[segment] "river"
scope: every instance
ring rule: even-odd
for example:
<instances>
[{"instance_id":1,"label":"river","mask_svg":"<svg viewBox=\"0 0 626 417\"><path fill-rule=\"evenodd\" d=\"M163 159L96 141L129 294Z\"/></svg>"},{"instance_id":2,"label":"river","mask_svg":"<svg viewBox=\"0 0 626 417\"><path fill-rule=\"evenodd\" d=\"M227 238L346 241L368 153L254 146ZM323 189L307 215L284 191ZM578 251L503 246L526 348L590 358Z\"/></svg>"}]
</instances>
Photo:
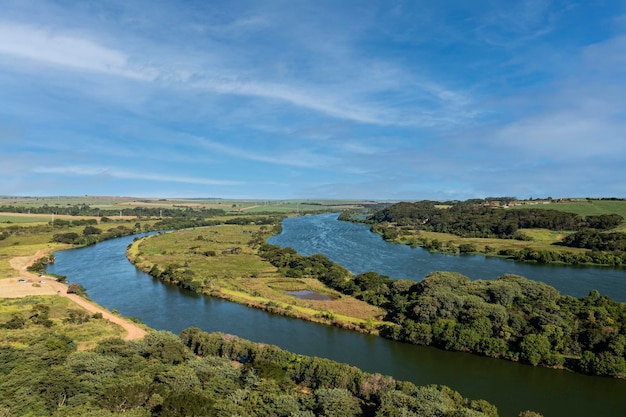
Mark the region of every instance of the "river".
<instances>
[{"instance_id":1,"label":"river","mask_svg":"<svg viewBox=\"0 0 626 417\"><path fill-rule=\"evenodd\" d=\"M83 284L92 300L126 316L139 318L150 327L177 333L188 327L195 326L209 332L218 331L237 335L250 340L277 345L284 349L302 354L323 357L350 364L369 372L378 372L420 384L445 384L473 399L483 398L497 406L502 417L515 416L522 410L531 409L543 413L545 417L562 416L607 416L626 415L626 381L580 375L569 372L534 367L461 353L447 352L433 348L414 346L332 327L279 316L220 300L198 295L161 282L138 270L125 259L125 248L134 239L130 236L99 243L89 247L56 253L56 262L48 267L49 272L68 276L69 281ZM284 234L292 227L287 221Z\"/></svg>"},{"instance_id":2,"label":"river","mask_svg":"<svg viewBox=\"0 0 626 417\"><path fill-rule=\"evenodd\" d=\"M370 232L369 227L365 225L339 221L336 213L311 216L306 216L284 219L282 232L268 239L268 243L292 248L304 255L320 253L354 273L373 271L397 279L421 280L432 271L453 271L461 273L472 279L494 279L506 273L516 274L551 285L562 293L578 297L587 296L592 288L618 301L626 302L626 268L556 266L526 263L518 263L500 258L471 255L456 255L432 253L420 247L414 248L406 245L392 244L385 241L377 234Z\"/></svg>"}]
</instances>

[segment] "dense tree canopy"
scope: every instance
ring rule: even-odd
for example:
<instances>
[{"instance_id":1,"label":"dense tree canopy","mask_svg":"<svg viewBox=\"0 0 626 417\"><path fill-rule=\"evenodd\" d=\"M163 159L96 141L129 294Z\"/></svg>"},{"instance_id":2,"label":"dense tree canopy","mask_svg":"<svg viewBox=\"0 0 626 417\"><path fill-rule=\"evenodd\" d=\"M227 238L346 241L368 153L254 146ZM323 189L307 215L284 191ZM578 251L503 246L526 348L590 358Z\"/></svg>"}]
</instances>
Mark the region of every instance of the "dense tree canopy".
<instances>
[{"instance_id":1,"label":"dense tree canopy","mask_svg":"<svg viewBox=\"0 0 626 417\"><path fill-rule=\"evenodd\" d=\"M403 202L395 204L375 212L368 217L368 222L375 224L386 222L418 229L453 234L463 237L480 237L523 238L518 231L524 228L542 228L552 230L578 230L589 228L607 230L619 225L624 219L616 214L610 214L582 217L576 214L548 209L527 208L521 209L503 209L490 206L483 201L471 201L454 204L447 208L441 208L440 203L432 201L421 201L413 203Z\"/></svg>"},{"instance_id":2,"label":"dense tree canopy","mask_svg":"<svg viewBox=\"0 0 626 417\"><path fill-rule=\"evenodd\" d=\"M553 287L515 275L504 275L498 279L473 281L459 273L439 272L430 274L421 281L397 280L372 272L354 275L319 254L307 257L297 254L294 250L266 244L261 247L259 253L288 276L298 277L307 276L315 277L332 288L385 309L387 313L386 320L395 324L381 328L381 335L392 339L415 344L432 345L445 349L478 353L487 356L550 366L565 367L586 373L618 377L626 377L626 304L614 301L593 291L588 296L579 299L561 295Z\"/></svg>"},{"instance_id":3,"label":"dense tree canopy","mask_svg":"<svg viewBox=\"0 0 626 417\"><path fill-rule=\"evenodd\" d=\"M269 417L308 416L388 416L390 410L405 416L430 415L447 415L498 416L494 406L482 400L467 400L447 387L439 386L420 387L377 374L368 374L356 368L324 359L293 354L273 346L261 345L227 335L205 333L195 328L184 330L179 336L163 331L152 331L141 341L127 341L117 338L102 339L93 349L78 350L75 343L47 318L48 306L40 303L29 311L17 312L0 326L13 331L23 330L31 334L29 344L0 343L0 415L31 416L118 416L147 417L170 416L265 416ZM82 325L80 320L68 321L64 321L75 328Z\"/></svg>"}]
</instances>

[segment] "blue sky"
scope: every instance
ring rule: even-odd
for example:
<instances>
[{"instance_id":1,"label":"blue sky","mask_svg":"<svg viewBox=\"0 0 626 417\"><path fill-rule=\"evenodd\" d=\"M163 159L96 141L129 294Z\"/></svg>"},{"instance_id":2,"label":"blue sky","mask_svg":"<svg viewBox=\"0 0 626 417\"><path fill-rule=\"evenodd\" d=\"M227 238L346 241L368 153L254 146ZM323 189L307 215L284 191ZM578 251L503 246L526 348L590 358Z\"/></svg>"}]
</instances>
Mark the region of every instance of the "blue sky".
<instances>
[{"instance_id":1,"label":"blue sky","mask_svg":"<svg viewBox=\"0 0 626 417\"><path fill-rule=\"evenodd\" d=\"M52 1L2 0L0 19L0 195L116 195L146 197L299 198L374 199L386 200L463 199L492 196L539 197L626 197L626 5L625 1L417 1L272 1L141 1Z\"/></svg>"}]
</instances>

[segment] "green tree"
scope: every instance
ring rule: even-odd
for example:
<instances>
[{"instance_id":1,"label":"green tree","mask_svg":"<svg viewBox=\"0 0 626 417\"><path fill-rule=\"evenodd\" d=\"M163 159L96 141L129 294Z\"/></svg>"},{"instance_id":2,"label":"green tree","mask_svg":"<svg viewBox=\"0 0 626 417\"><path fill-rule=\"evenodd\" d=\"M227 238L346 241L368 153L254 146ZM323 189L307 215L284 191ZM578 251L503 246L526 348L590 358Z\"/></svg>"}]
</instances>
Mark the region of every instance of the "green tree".
<instances>
[{"instance_id":1,"label":"green tree","mask_svg":"<svg viewBox=\"0 0 626 417\"><path fill-rule=\"evenodd\" d=\"M357 400L348 390L340 388L320 388L315 392L316 400L316 411L317 415L325 417L347 417L360 415L361 411Z\"/></svg>"},{"instance_id":2,"label":"green tree","mask_svg":"<svg viewBox=\"0 0 626 417\"><path fill-rule=\"evenodd\" d=\"M94 226L86 226L83 231L83 235L86 236L94 235L98 235L102 233L102 230Z\"/></svg>"},{"instance_id":3,"label":"green tree","mask_svg":"<svg viewBox=\"0 0 626 417\"><path fill-rule=\"evenodd\" d=\"M547 336L543 334L526 334L523 338L520 344L520 348L521 358L525 361L533 365L537 365L543 361L551 353L551 345Z\"/></svg>"}]
</instances>

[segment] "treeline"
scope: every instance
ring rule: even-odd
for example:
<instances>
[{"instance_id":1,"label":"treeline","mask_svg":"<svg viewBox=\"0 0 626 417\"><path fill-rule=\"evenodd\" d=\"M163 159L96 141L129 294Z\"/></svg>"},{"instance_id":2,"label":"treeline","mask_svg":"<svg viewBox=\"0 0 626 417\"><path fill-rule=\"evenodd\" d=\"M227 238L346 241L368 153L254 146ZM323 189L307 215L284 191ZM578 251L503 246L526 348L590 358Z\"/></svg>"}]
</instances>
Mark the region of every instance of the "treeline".
<instances>
[{"instance_id":1,"label":"treeline","mask_svg":"<svg viewBox=\"0 0 626 417\"><path fill-rule=\"evenodd\" d=\"M82 245L86 245L109 239L120 237L142 232L165 230L177 230L187 228L210 226L239 221L239 219L230 219L225 221L221 219L199 217L193 218L175 217L177 218L165 218L158 221L153 224L145 223L142 225L138 222L134 223L133 227L128 227L124 225L119 225L112 227L107 227L106 223L101 223L100 226L91 226L98 223L94 220L80 220L74 221L56 220L52 223L55 229L67 228L83 224L88 224L81 233L73 232L65 232L53 234L52 242ZM271 224L271 220L267 218L258 218L262 224ZM246 223L254 220L244 219Z\"/></svg>"},{"instance_id":2,"label":"treeline","mask_svg":"<svg viewBox=\"0 0 626 417\"><path fill-rule=\"evenodd\" d=\"M86 245L109 239L130 235L142 231L141 223L136 223L131 227L124 225L120 225L109 227L103 224L97 226L96 220L85 220L67 221L58 219L46 225L23 226L15 225L4 227L0 233L0 241L13 236L23 237L47 233L52 233L52 242L82 245ZM63 229L75 228L82 225L86 225L81 232L70 231L63 231ZM148 225L144 227L144 231L152 230L152 227Z\"/></svg>"},{"instance_id":3,"label":"treeline","mask_svg":"<svg viewBox=\"0 0 626 417\"><path fill-rule=\"evenodd\" d=\"M593 230L584 230L565 237L562 241L562 245L572 247L601 251L617 251L626 252L626 233L617 232L607 233L603 233Z\"/></svg>"},{"instance_id":4,"label":"treeline","mask_svg":"<svg viewBox=\"0 0 626 417\"><path fill-rule=\"evenodd\" d=\"M281 222L284 216L280 215L281 216L249 216L235 217L224 221L225 224L242 225L254 225L252 224L261 225L274 225Z\"/></svg>"},{"instance_id":5,"label":"treeline","mask_svg":"<svg viewBox=\"0 0 626 417\"><path fill-rule=\"evenodd\" d=\"M149 229L152 230L178 230L188 228L210 226L218 225L223 224L223 220L209 218L199 217L193 217L191 218L165 218L158 221Z\"/></svg>"},{"instance_id":6,"label":"treeline","mask_svg":"<svg viewBox=\"0 0 626 417\"><path fill-rule=\"evenodd\" d=\"M148 217L187 217L194 216L209 217L213 216L224 215L225 211L221 209L209 208L173 207L149 207L141 206L132 208L110 209L104 209L91 207L87 204L81 204L62 206L50 206L46 204L38 207L28 207L8 205L4 205L0 206L0 212L43 214L50 214L80 216L115 217L120 215L125 216Z\"/></svg>"},{"instance_id":7,"label":"treeline","mask_svg":"<svg viewBox=\"0 0 626 417\"><path fill-rule=\"evenodd\" d=\"M202 283L194 279L196 274L192 269L184 267L177 263L169 263L162 271L155 263L150 269L144 272L164 282L173 284L190 291L197 292L202 289ZM215 256L215 251L207 251L206 256Z\"/></svg>"},{"instance_id":8,"label":"treeline","mask_svg":"<svg viewBox=\"0 0 626 417\"><path fill-rule=\"evenodd\" d=\"M561 241L555 244L575 248L590 249L584 253L561 252L541 249L524 248L520 250L510 249L505 249L498 251L499 255L508 257L518 261L529 261L541 263L563 263L575 265L580 264L594 264L616 266L621 266L626 265L626 233L618 232L601 232L591 229L586 229L567 236Z\"/></svg>"},{"instance_id":9,"label":"treeline","mask_svg":"<svg viewBox=\"0 0 626 417\"><path fill-rule=\"evenodd\" d=\"M616 377L626 377L626 304L614 301L593 291L588 296L579 299L560 295L557 290L545 284L514 275L505 275L494 281L471 281L465 276L455 273L439 272L431 274L422 281L394 280L374 272L352 275L344 268L335 264L323 255L302 256L291 249L266 244L259 248L259 254L269 261L288 277L312 276L336 290L387 310L385 319L395 324L381 329L381 336L408 343L437 346L444 349L470 352L492 357L554 367L564 367L583 373Z\"/></svg>"},{"instance_id":10,"label":"treeline","mask_svg":"<svg viewBox=\"0 0 626 417\"><path fill-rule=\"evenodd\" d=\"M591 250L584 253L562 252L543 249L535 249L526 247L519 250L511 249L500 249L497 254L517 261L528 262L533 262L546 264L553 263L562 263L570 265L578 265L593 264L611 266L621 266L626 265L626 251L609 251Z\"/></svg>"},{"instance_id":11,"label":"treeline","mask_svg":"<svg viewBox=\"0 0 626 417\"><path fill-rule=\"evenodd\" d=\"M58 229L73 227L78 227L88 225L94 225L98 223L95 219L66 221L68 220L55 219L54 221L50 222L46 225L30 225L26 226L14 225L10 225L2 228L0 232L0 240L4 240L14 235L21 236L30 235L49 232Z\"/></svg>"},{"instance_id":12,"label":"treeline","mask_svg":"<svg viewBox=\"0 0 626 417\"><path fill-rule=\"evenodd\" d=\"M151 332L141 341L126 341L116 338L101 341L92 349L78 351L76 343L67 334L58 331L56 322L49 319L47 305L38 305L26 314L15 314L0 326L13 332L23 329L34 329L28 345L0 343L0 414L19 416L124 416L141 417L177 416L257 416L278 417L420 416L424 415L494 417L498 415L496 407L483 400L468 400L446 386L418 386L378 374L369 374L350 366L323 359L293 354L268 345L260 345L227 335L206 333L194 328L184 330L179 337L164 331ZM69 310L63 321L68 329L91 320L101 320L99 316L90 316L81 311ZM531 412L524 412L519 416L539 416Z\"/></svg>"},{"instance_id":13,"label":"treeline","mask_svg":"<svg viewBox=\"0 0 626 417\"><path fill-rule=\"evenodd\" d=\"M297 355L280 349L275 346L255 343L227 335L217 333L209 334L196 328L189 328L180 333L180 337L184 344L196 355L202 358L217 356L244 364L243 370L251 371L262 379L269 378L288 391L303 392L309 391L306 409L292 410L292 414L282 413L271 414L261 407L245 411L252 411L249 415L352 416L400 416L443 415L498 416L496 407L483 400L468 400L446 386L432 386L418 387L411 383L398 381L391 377L366 373L355 367L322 358ZM237 415L248 415L241 409Z\"/></svg>"},{"instance_id":14,"label":"treeline","mask_svg":"<svg viewBox=\"0 0 626 417\"><path fill-rule=\"evenodd\" d=\"M547 209L526 208L522 209L510 209L506 210L492 207L483 203L469 202L456 203L447 208L440 208L440 203L432 201L420 201L415 203L404 202L398 203L378 211L368 216L367 222L375 225L386 222L421 230L453 234L463 237L502 238L525 238L520 234L519 229L526 228L542 228L552 230L581 230L587 228L607 230L615 227L623 222L623 217L616 214L610 214L582 217L576 214Z\"/></svg>"},{"instance_id":15,"label":"treeline","mask_svg":"<svg viewBox=\"0 0 626 417\"><path fill-rule=\"evenodd\" d=\"M131 228L124 225L119 225L104 229L94 226L86 226L81 233L73 232L65 232L55 233L52 237L51 242L79 245L90 245L102 241L130 235L141 232L142 230L140 223L137 223Z\"/></svg>"},{"instance_id":16,"label":"treeline","mask_svg":"<svg viewBox=\"0 0 626 417\"><path fill-rule=\"evenodd\" d=\"M250 225L248 224L271 225L279 224L284 217L285 216L239 216L226 219L214 219L218 216L201 217L203 216L193 216L191 217L183 218L179 217L165 218L160 220L155 223L151 230L177 230L196 227L213 226L221 224Z\"/></svg>"}]
</instances>

